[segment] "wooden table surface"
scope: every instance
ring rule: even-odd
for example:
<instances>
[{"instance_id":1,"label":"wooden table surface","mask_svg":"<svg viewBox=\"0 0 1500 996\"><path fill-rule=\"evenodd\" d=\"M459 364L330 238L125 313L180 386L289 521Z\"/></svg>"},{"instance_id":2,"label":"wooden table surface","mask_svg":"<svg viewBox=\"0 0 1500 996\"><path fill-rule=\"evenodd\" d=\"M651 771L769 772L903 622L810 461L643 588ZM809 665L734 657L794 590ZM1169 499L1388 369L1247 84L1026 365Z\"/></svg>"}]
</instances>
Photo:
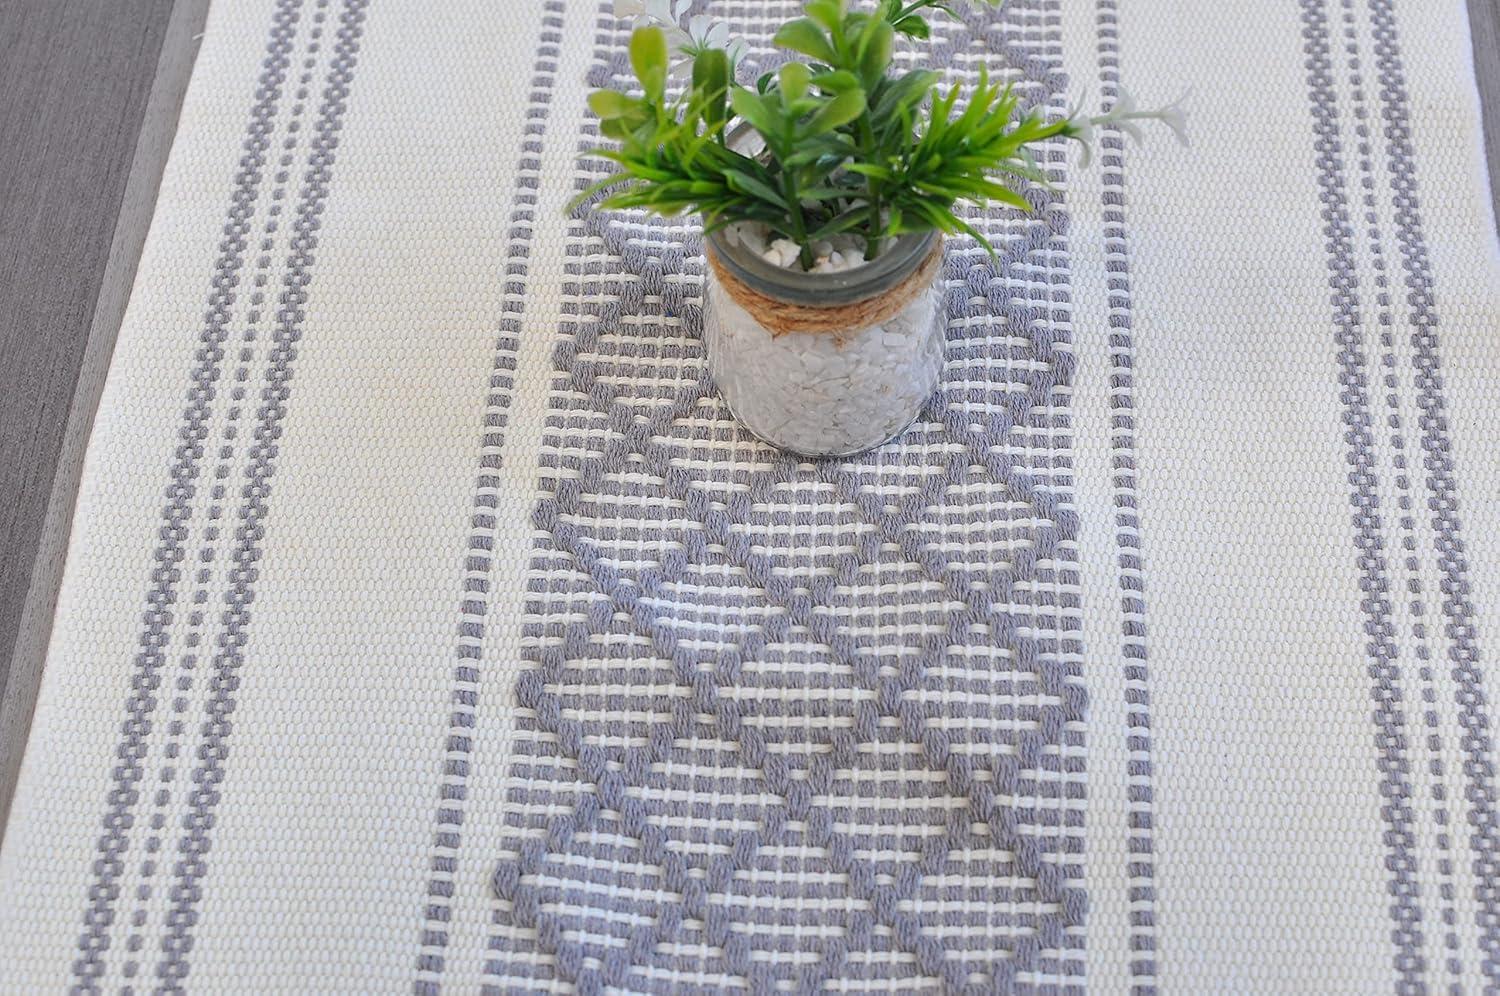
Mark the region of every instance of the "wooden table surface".
<instances>
[{"instance_id":1,"label":"wooden table surface","mask_svg":"<svg viewBox=\"0 0 1500 996\"><path fill-rule=\"evenodd\" d=\"M85 445L133 278L209 0L0 0L0 203L0 827L9 806L41 673ZM1500 172L1500 0L1468 0L1492 181ZM1500 216L1500 183L1494 186Z\"/></svg>"}]
</instances>

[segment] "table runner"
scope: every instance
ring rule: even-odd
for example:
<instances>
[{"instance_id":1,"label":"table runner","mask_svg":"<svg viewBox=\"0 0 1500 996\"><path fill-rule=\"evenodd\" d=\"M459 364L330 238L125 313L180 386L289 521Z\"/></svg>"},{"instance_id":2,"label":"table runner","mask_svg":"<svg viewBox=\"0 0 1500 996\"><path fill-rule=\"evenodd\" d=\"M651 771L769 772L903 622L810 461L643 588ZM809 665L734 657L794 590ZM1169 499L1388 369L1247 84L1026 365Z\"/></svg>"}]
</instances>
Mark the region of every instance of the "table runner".
<instances>
[{"instance_id":1,"label":"table runner","mask_svg":"<svg viewBox=\"0 0 1500 996\"><path fill-rule=\"evenodd\" d=\"M773 452L736 427L708 383L697 337L702 260L693 224L564 209L605 164L576 157L598 134L583 102L588 87L622 79L628 27L602 2L249 1L214 5L91 440L40 699L0 860L0 981L8 991L797 990L1477 991L1500 983L1491 660L1500 621L1500 281L1462 2L1311 0L1204 6L1176 0L1014 0L938 28L934 59L954 79L1001 67L1034 105L1162 103L1191 88L1192 149L1104 134L1095 164L1051 148L1033 214L976 213L1000 258L955 240L943 271L950 317L945 385L905 438L859 459L805 464ZM775 63L766 39L793 4L723 0L700 5L750 41L749 72Z\"/></svg>"}]
</instances>

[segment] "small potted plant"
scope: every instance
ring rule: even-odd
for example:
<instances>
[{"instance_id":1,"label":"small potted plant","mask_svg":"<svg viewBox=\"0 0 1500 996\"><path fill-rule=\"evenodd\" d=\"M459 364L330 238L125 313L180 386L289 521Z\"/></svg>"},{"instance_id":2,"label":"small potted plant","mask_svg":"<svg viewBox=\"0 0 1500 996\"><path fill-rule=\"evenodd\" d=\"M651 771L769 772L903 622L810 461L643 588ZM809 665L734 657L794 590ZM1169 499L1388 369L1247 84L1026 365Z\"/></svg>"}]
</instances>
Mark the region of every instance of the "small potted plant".
<instances>
[{"instance_id":1,"label":"small potted plant","mask_svg":"<svg viewBox=\"0 0 1500 996\"><path fill-rule=\"evenodd\" d=\"M850 9L847 0L806 0L804 15L781 26L772 40L794 58L746 87L735 81L740 46L700 15L681 28L684 0L635 4L643 22L632 34L629 54L640 92L594 91L589 103L614 146L592 151L617 163L621 170L582 194L580 201L606 190L600 208L702 214L709 265L704 288L704 338L710 372L729 409L754 434L778 448L813 457L854 454L893 438L909 425L938 384L944 360L945 309L936 282L942 268L944 236L968 236L993 253L993 248L954 208L961 202L999 202L1027 211L1024 185L1047 183L1029 149L1058 136L1087 143L1093 125L1154 116L1180 132L1180 110L1140 112L1124 101L1106 116L1048 119L1037 110L1022 111L1018 96L983 72L962 102L959 87L939 88L939 74L926 68L899 69L892 63L898 36L924 41L930 32L924 13L951 10L940 0L879 0L867 9Z\"/></svg>"}]
</instances>

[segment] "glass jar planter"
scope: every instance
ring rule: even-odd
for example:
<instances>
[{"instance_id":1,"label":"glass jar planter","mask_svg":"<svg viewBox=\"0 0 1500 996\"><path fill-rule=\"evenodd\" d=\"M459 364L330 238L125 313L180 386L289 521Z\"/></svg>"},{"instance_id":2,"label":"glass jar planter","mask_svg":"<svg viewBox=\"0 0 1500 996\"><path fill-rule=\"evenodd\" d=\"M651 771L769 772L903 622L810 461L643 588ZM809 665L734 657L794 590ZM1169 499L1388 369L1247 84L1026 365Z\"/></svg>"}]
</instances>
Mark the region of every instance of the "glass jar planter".
<instances>
[{"instance_id":1,"label":"glass jar planter","mask_svg":"<svg viewBox=\"0 0 1500 996\"><path fill-rule=\"evenodd\" d=\"M754 435L779 448L808 457L850 456L897 437L914 419L939 383L944 357L946 314L936 281L942 269L942 237L935 231L899 237L874 260L850 270L817 274L770 263L724 228L709 235L703 328L709 371L730 410Z\"/></svg>"}]
</instances>

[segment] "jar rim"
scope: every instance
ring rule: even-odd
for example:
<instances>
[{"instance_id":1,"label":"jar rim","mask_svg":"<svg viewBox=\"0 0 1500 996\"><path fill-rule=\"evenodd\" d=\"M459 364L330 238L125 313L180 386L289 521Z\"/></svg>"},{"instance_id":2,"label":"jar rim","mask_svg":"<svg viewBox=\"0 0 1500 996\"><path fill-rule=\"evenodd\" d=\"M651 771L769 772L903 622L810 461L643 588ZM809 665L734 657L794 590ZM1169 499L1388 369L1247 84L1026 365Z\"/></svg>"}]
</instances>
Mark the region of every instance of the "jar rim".
<instances>
[{"instance_id":1,"label":"jar rim","mask_svg":"<svg viewBox=\"0 0 1500 996\"><path fill-rule=\"evenodd\" d=\"M833 306L850 304L879 295L902 281L921 265L942 233L932 230L901 235L877 258L853 269L826 273L818 273L775 265L737 241L727 238L727 226L707 234L705 244L717 263L738 279L761 294L795 304ZM728 141L732 147L755 135L747 124L742 124L731 132Z\"/></svg>"}]
</instances>

